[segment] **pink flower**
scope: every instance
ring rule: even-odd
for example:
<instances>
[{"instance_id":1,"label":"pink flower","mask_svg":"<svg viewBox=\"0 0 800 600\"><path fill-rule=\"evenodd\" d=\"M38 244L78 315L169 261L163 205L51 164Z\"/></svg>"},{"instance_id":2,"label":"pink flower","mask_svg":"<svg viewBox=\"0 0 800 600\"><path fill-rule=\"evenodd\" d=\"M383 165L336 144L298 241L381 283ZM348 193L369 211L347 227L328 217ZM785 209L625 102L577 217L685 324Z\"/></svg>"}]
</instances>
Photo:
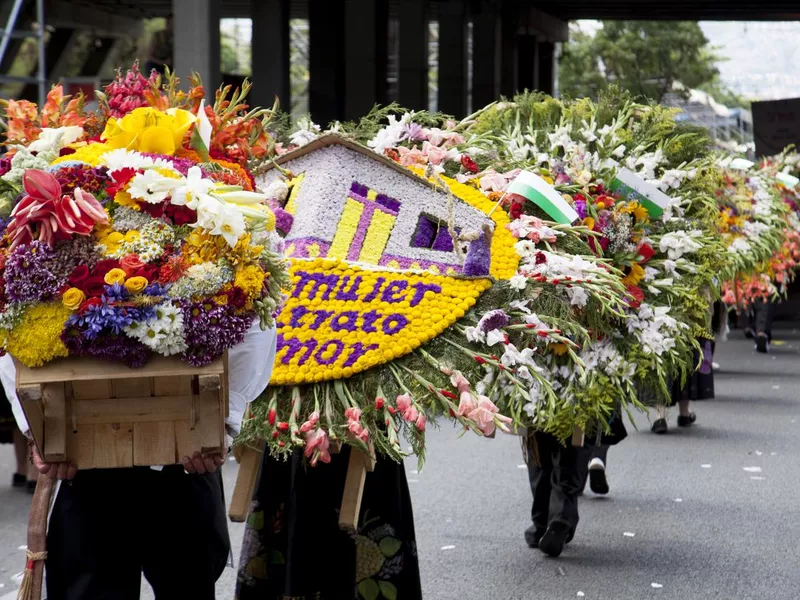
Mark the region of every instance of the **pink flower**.
<instances>
[{"instance_id":1,"label":"pink flower","mask_svg":"<svg viewBox=\"0 0 800 600\"><path fill-rule=\"evenodd\" d=\"M397 396L396 401L397 409L402 412L406 410L411 406L412 400L410 394L405 394Z\"/></svg>"},{"instance_id":2,"label":"pink flower","mask_svg":"<svg viewBox=\"0 0 800 600\"><path fill-rule=\"evenodd\" d=\"M315 411L309 415L308 420L301 425L300 430L301 433L306 433L312 430L316 427L319 420L319 412Z\"/></svg>"},{"instance_id":3,"label":"pink flower","mask_svg":"<svg viewBox=\"0 0 800 600\"><path fill-rule=\"evenodd\" d=\"M483 192L492 191L502 191L506 188L507 181L505 177L495 171L491 170L480 178L480 186Z\"/></svg>"},{"instance_id":4,"label":"pink flower","mask_svg":"<svg viewBox=\"0 0 800 600\"><path fill-rule=\"evenodd\" d=\"M469 418L469 414L473 412L477 407L477 403L474 397L470 391L466 390L461 392L459 405L457 411L460 416L465 416Z\"/></svg>"},{"instance_id":5,"label":"pink flower","mask_svg":"<svg viewBox=\"0 0 800 600\"><path fill-rule=\"evenodd\" d=\"M359 421L361 416L362 412L360 408L351 407L346 409L344 413L345 417L349 420L355 421Z\"/></svg>"},{"instance_id":6,"label":"pink flower","mask_svg":"<svg viewBox=\"0 0 800 600\"><path fill-rule=\"evenodd\" d=\"M469 382L460 371L453 371L450 377L451 384L456 387L459 393L462 394L470 389L470 384Z\"/></svg>"},{"instance_id":7,"label":"pink flower","mask_svg":"<svg viewBox=\"0 0 800 600\"><path fill-rule=\"evenodd\" d=\"M416 422L419 415L419 412L413 404L411 396L407 394L403 394L396 399L397 408L401 413L403 419L409 422Z\"/></svg>"},{"instance_id":8,"label":"pink flower","mask_svg":"<svg viewBox=\"0 0 800 600\"><path fill-rule=\"evenodd\" d=\"M306 445L304 453L305 457L311 458L311 466L315 466L319 460L325 463L329 463L331 459L329 448L329 439L326 431L320 428L313 431L309 431L304 434Z\"/></svg>"},{"instance_id":9,"label":"pink flower","mask_svg":"<svg viewBox=\"0 0 800 600\"><path fill-rule=\"evenodd\" d=\"M427 156L429 162L434 165L438 165L447 160L448 152L445 148L441 148L430 143L427 141L423 142L422 153Z\"/></svg>"},{"instance_id":10,"label":"pink flower","mask_svg":"<svg viewBox=\"0 0 800 600\"><path fill-rule=\"evenodd\" d=\"M427 162L425 155L415 146L410 149L402 146L398 148L400 155L400 164L404 166L411 166L420 165L424 166Z\"/></svg>"},{"instance_id":11,"label":"pink flower","mask_svg":"<svg viewBox=\"0 0 800 600\"><path fill-rule=\"evenodd\" d=\"M426 418L424 413L419 413L418 417L416 420L415 424L418 430L422 432L424 432L426 428Z\"/></svg>"},{"instance_id":12,"label":"pink flower","mask_svg":"<svg viewBox=\"0 0 800 600\"><path fill-rule=\"evenodd\" d=\"M506 424L512 421L510 418L498 414L499 410L491 401L488 397L481 395L478 398L478 406L466 416L474 422L484 435L491 435L495 430L496 426L505 432L510 432Z\"/></svg>"}]
</instances>

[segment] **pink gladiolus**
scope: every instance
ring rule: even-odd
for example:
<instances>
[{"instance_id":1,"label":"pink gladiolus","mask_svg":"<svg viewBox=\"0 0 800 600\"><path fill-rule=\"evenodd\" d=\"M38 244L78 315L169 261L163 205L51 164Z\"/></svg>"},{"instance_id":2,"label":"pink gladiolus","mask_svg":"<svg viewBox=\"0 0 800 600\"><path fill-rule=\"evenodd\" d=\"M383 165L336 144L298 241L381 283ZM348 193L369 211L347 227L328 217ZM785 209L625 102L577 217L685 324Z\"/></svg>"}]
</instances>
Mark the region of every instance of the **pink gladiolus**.
<instances>
[{"instance_id":1,"label":"pink gladiolus","mask_svg":"<svg viewBox=\"0 0 800 600\"><path fill-rule=\"evenodd\" d=\"M399 147L398 151L400 155L400 164L404 166L411 166L420 165L424 166L427 162L425 155L415 145L413 148Z\"/></svg>"},{"instance_id":2,"label":"pink gladiolus","mask_svg":"<svg viewBox=\"0 0 800 600\"><path fill-rule=\"evenodd\" d=\"M405 394L397 396L396 401L397 409L403 412L407 410L411 405L412 401L410 394Z\"/></svg>"},{"instance_id":3,"label":"pink gladiolus","mask_svg":"<svg viewBox=\"0 0 800 600\"><path fill-rule=\"evenodd\" d=\"M319 414L316 410L309 415L308 420L301 425L300 430L301 433L306 433L312 430L316 427L319 420Z\"/></svg>"},{"instance_id":4,"label":"pink gladiolus","mask_svg":"<svg viewBox=\"0 0 800 600\"><path fill-rule=\"evenodd\" d=\"M427 158L430 163L437 166L447 159L448 152L446 149L435 146L427 141L423 143L422 152Z\"/></svg>"},{"instance_id":5,"label":"pink gladiolus","mask_svg":"<svg viewBox=\"0 0 800 600\"><path fill-rule=\"evenodd\" d=\"M477 407L467 417L474 422L484 435L492 435L497 425L504 433L509 431L505 424L512 422L510 418L498 414L499 410L491 401L487 396L479 395Z\"/></svg>"},{"instance_id":6,"label":"pink gladiolus","mask_svg":"<svg viewBox=\"0 0 800 600\"><path fill-rule=\"evenodd\" d=\"M466 390L461 392L460 396L460 400L457 412L461 416L467 416L473 411L477 408L477 403L474 397L470 391Z\"/></svg>"},{"instance_id":7,"label":"pink gladiolus","mask_svg":"<svg viewBox=\"0 0 800 600\"><path fill-rule=\"evenodd\" d=\"M361 412L362 412L360 408L351 407L351 408L346 409L344 413L345 417L349 420L355 421L359 421L361 416Z\"/></svg>"},{"instance_id":8,"label":"pink gladiolus","mask_svg":"<svg viewBox=\"0 0 800 600\"><path fill-rule=\"evenodd\" d=\"M426 418L424 414L425 413L420 413L417 419L415 424L418 430L422 432L424 432L426 428Z\"/></svg>"},{"instance_id":9,"label":"pink gladiolus","mask_svg":"<svg viewBox=\"0 0 800 600\"><path fill-rule=\"evenodd\" d=\"M329 448L329 439L326 431L320 428L312 431L307 432L304 434L306 445L304 454L307 458L311 458L311 466L315 466L319 460L325 463L329 463L331 459Z\"/></svg>"},{"instance_id":10,"label":"pink gladiolus","mask_svg":"<svg viewBox=\"0 0 800 600\"><path fill-rule=\"evenodd\" d=\"M453 371L450 380L452 385L457 388L458 392L461 394L466 391L469 391L470 387L470 383L460 371Z\"/></svg>"}]
</instances>

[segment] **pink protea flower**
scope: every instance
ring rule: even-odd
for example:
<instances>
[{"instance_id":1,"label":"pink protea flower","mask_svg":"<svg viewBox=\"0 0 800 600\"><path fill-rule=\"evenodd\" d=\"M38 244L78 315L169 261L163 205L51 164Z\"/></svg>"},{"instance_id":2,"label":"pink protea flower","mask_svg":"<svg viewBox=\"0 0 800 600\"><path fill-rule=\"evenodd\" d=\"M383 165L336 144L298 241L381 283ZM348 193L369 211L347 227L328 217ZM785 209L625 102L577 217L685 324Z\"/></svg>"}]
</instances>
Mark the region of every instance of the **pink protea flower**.
<instances>
[{"instance_id":1,"label":"pink protea flower","mask_svg":"<svg viewBox=\"0 0 800 600\"><path fill-rule=\"evenodd\" d=\"M11 241L11 248L37 239L52 246L56 239L67 239L73 234L86 236L90 234L96 223L108 223L108 218L102 206L92 195L78 188L74 189L74 195L61 195L61 185L52 174L40 170L28 169L23 176L23 187L25 195L11 213L12 220L7 229L7 234Z\"/></svg>"}]
</instances>

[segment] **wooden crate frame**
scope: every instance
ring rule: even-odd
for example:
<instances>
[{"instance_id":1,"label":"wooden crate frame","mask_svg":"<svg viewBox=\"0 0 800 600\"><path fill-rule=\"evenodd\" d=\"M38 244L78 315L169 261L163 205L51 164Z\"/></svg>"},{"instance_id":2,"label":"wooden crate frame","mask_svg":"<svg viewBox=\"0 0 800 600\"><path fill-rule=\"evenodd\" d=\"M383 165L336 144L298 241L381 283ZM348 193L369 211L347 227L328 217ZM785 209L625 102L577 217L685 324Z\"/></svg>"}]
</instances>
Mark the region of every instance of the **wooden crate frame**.
<instances>
[{"instance_id":1,"label":"wooden crate frame","mask_svg":"<svg viewBox=\"0 0 800 600\"><path fill-rule=\"evenodd\" d=\"M227 355L205 367L195 368L174 357L156 356L142 369L132 369L120 364L85 358L68 358L55 360L40 368L29 368L16 362L18 395L40 454L46 462L72 461L81 469L165 465L181 463L184 456L191 456L196 452L207 453L222 452L225 447L225 419L228 411Z\"/></svg>"}]
</instances>

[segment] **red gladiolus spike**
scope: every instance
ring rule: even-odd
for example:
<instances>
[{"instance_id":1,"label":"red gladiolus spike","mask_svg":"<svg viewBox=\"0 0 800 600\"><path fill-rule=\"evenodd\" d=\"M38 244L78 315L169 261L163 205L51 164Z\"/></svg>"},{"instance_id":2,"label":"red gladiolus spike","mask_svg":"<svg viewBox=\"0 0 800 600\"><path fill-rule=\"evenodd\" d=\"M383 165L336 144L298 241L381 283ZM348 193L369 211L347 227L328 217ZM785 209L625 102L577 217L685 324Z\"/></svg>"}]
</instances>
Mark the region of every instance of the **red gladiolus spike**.
<instances>
[{"instance_id":1,"label":"red gladiolus spike","mask_svg":"<svg viewBox=\"0 0 800 600\"><path fill-rule=\"evenodd\" d=\"M392 415L393 415L396 413L396 409L393 407L389 406L388 408L388 412Z\"/></svg>"},{"instance_id":2,"label":"red gladiolus spike","mask_svg":"<svg viewBox=\"0 0 800 600\"><path fill-rule=\"evenodd\" d=\"M277 439L279 437L280 433L279 431L275 430L274 432L273 430L272 437L273 439Z\"/></svg>"},{"instance_id":3,"label":"red gladiolus spike","mask_svg":"<svg viewBox=\"0 0 800 600\"><path fill-rule=\"evenodd\" d=\"M447 390L442 389L440 392L442 395L450 399L457 399L458 397L453 393Z\"/></svg>"},{"instance_id":4,"label":"red gladiolus spike","mask_svg":"<svg viewBox=\"0 0 800 600\"><path fill-rule=\"evenodd\" d=\"M277 426L280 431L284 431L284 432L289 430L289 423L287 422L281 421L283 422L279 422Z\"/></svg>"},{"instance_id":5,"label":"red gladiolus spike","mask_svg":"<svg viewBox=\"0 0 800 600\"><path fill-rule=\"evenodd\" d=\"M274 408L270 408L268 412L268 421L270 426L274 426L276 419L276 414L277 416L276 409Z\"/></svg>"},{"instance_id":6,"label":"red gladiolus spike","mask_svg":"<svg viewBox=\"0 0 800 600\"><path fill-rule=\"evenodd\" d=\"M380 397L375 399L375 407L377 410L381 410L384 406L384 399Z\"/></svg>"},{"instance_id":7,"label":"red gladiolus spike","mask_svg":"<svg viewBox=\"0 0 800 600\"><path fill-rule=\"evenodd\" d=\"M474 358L476 362L477 362L480 364L485 364L486 362L486 360L479 356L475 356Z\"/></svg>"},{"instance_id":8,"label":"red gladiolus spike","mask_svg":"<svg viewBox=\"0 0 800 600\"><path fill-rule=\"evenodd\" d=\"M546 331L539 331L538 334L539 336L544 338L547 337L548 337L549 333Z\"/></svg>"}]
</instances>

